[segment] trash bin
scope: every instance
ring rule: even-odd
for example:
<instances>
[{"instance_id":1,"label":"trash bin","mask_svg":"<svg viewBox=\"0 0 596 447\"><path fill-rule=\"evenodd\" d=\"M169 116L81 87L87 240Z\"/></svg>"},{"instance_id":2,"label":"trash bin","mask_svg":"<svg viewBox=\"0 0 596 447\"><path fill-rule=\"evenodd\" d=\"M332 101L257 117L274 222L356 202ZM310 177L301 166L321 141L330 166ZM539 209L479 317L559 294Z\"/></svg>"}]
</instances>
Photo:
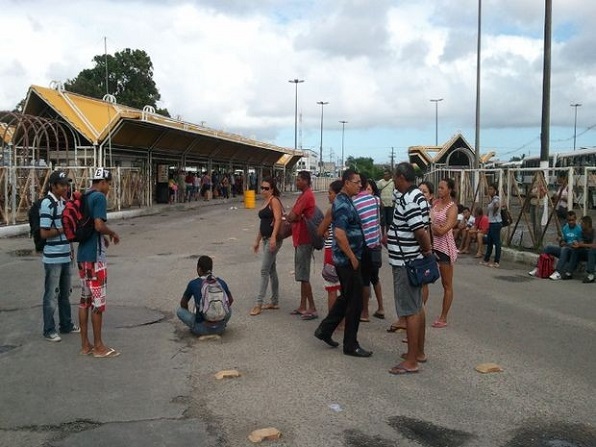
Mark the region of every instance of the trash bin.
<instances>
[{"instance_id":1,"label":"trash bin","mask_svg":"<svg viewBox=\"0 0 596 447\"><path fill-rule=\"evenodd\" d=\"M168 183L158 183L156 186L156 203L165 204L169 202L169 188Z\"/></svg>"},{"instance_id":2,"label":"trash bin","mask_svg":"<svg viewBox=\"0 0 596 447\"><path fill-rule=\"evenodd\" d=\"M255 207L256 198L255 191L253 190L248 190L244 192L244 202L245 208L250 209L254 209Z\"/></svg>"}]
</instances>

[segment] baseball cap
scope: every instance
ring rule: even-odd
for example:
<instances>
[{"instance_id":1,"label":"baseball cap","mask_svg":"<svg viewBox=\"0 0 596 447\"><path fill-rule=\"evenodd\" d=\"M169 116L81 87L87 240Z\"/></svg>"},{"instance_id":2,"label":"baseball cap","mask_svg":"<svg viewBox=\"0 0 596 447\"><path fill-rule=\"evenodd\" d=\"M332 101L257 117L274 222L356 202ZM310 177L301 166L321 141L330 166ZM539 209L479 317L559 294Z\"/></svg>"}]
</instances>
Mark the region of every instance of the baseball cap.
<instances>
[{"instance_id":1,"label":"baseball cap","mask_svg":"<svg viewBox=\"0 0 596 447\"><path fill-rule=\"evenodd\" d=\"M53 172L52 172L49 178L49 184L56 184L60 183L66 185L73 181L69 178L65 172L61 171L55 171Z\"/></svg>"},{"instance_id":2,"label":"baseball cap","mask_svg":"<svg viewBox=\"0 0 596 447\"><path fill-rule=\"evenodd\" d=\"M96 168L94 171L92 179L95 180L112 180L112 175L110 171L104 168Z\"/></svg>"}]
</instances>

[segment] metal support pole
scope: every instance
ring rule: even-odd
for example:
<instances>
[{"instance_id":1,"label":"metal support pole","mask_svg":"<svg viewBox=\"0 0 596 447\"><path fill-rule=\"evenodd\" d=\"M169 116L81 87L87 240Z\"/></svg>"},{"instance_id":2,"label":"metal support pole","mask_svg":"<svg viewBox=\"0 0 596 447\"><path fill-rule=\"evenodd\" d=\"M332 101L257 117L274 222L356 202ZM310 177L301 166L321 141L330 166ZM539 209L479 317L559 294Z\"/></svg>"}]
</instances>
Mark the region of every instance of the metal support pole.
<instances>
[{"instance_id":1,"label":"metal support pole","mask_svg":"<svg viewBox=\"0 0 596 447\"><path fill-rule=\"evenodd\" d=\"M574 152L576 149L577 123L578 106L579 107L583 105L579 103L575 103L570 105L572 108L573 106L575 110L574 129L574 133L573 142L574 140L573 148Z\"/></svg>"},{"instance_id":2,"label":"metal support pole","mask_svg":"<svg viewBox=\"0 0 596 447\"><path fill-rule=\"evenodd\" d=\"M323 112L325 104L326 105L330 103L328 102L320 101L316 103L320 105L321 105L321 109L320 142L320 148L319 169L319 176L323 171L323 165L324 167L323 160L323 119L324 115Z\"/></svg>"},{"instance_id":3,"label":"metal support pole","mask_svg":"<svg viewBox=\"0 0 596 447\"><path fill-rule=\"evenodd\" d=\"M340 177L345 166L344 157L344 140L345 128L345 124L349 122L344 120L340 120L342 121L338 121L342 124L342 142L341 161L341 165L339 173Z\"/></svg>"},{"instance_id":4,"label":"metal support pole","mask_svg":"<svg viewBox=\"0 0 596 447\"><path fill-rule=\"evenodd\" d=\"M551 73L551 51L552 29L552 0L545 0L545 14L544 37L544 50L543 73L542 111L541 130L541 144L540 163L542 168L548 167L549 163L549 149L550 127L550 107Z\"/></svg>"},{"instance_id":5,"label":"metal support pole","mask_svg":"<svg viewBox=\"0 0 596 447\"><path fill-rule=\"evenodd\" d=\"M301 80L296 78L296 79L291 80L287 81L295 84L295 130L294 134L295 139L294 150L297 150L297 94L298 84L304 82L304 80Z\"/></svg>"},{"instance_id":6,"label":"metal support pole","mask_svg":"<svg viewBox=\"0 0 596 447\"><path fill-rule=\"evenodd\" d=\"M443 100L443 98L439 98L437 99L430 99L430 101L435 103L435 146L438 146L438 103Z\"/></svg>"}]
</instances>

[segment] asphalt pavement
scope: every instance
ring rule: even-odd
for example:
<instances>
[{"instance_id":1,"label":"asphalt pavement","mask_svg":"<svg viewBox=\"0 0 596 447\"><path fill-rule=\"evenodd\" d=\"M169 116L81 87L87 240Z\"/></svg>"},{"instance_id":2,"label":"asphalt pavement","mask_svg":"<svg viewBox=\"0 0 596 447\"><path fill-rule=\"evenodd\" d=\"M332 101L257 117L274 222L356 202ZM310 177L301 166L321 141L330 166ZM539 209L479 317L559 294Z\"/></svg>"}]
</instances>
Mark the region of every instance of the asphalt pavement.
<instances>
[{"instance_id":1,"label":"asphalt pavement","mask_svg":"<svg viewBox=\"0 0 596 447\"><path fill-rule=\"evenodd\" d=\"M245 209L239 201L155 206L149 215L107 222L121 235L121 244L109 247L108 307L105 316L104 341L121 352L119 358L101 359L79 355L80 339L76 334L65 335L60 343L45 342L41 333L42 260L31 253L32 241L23 236L0 239L0 446L248 446L250 431L271 426L281 430L282 438L262 444L280 446L421 446L584 447L596 445L596 374L596 285L575 280L558 282L528 277L529 266L512 260L536 258L511 252L505 255L499 270L480 266L472 256L461 256L455 267L455 297L447 329L431 329L430 324L440 311L442 291L439 283L432 285L428 307L427 352L429 360L417 375L393 376L388 373L404 351L403 333L386 333L394 314L391 271L386 261L380 273L388 319L361 323L359 339L363 347L375 351L371 359L350 358L312 337L319 320L303 321L288 313L298 305L299 287L293 280L293 249L286 239L277 259L281 286L281 309L249 317L259 283L260 256L250 250L257 230L256 210ZM215 273L227 281L235 298L232 320L220 341L199 341L176 320L174 312L187 282L195 277L196 260L201 253L214 257ZM322 254L316 251L311 277L321 319L325 314L326 299L321 276ZM480 375L473 367L483 362L496 362L504 372ZM212 375L224 369L238 369L242 377L216 381ZM76 317L80 287L73 270L72 311ZM316 194L319 207L327 208L325 195ZM282 199L287 208L296 198L291 193Z\"/></svg>"}]
</instances>

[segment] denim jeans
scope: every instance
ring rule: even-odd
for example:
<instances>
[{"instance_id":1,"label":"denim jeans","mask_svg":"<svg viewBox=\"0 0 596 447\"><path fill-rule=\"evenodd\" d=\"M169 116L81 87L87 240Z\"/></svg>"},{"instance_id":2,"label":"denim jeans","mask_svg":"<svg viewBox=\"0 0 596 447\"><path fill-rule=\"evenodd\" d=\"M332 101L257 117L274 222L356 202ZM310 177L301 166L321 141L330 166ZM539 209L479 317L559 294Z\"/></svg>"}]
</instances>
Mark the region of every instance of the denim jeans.
<instances>
[{"instance_id":1,"label":"denim jeans","mask_svg":"<svg viewBox=\"0 0 596 447\"><path fill-rule=\"evenodd\" d=\"M587 261L586 268L586 273L590 274L594 274L596 265L596 248L579 248L573 250L570 263L574 270L581 259Z\"/></svg>"},{"instance_id":2,"label":"denim jeans","mask_svg":"<svg viewBox=\"0 0 596 447\"><path fill-rule=\"evenodd\" d=\"M178 317L185 325L189 327L192 333L199 336L206 335L221 335L224 331L231 316L232 311L231 308L225 319L221 322L214 325L213 323L207 323L203 320L197 319L195 313L191 312L187 309L180 307L176 312Z\"/></svg>"},{"instance_id":3,"label":"denim jeans","mask_svg":"<svg viewBox=\"0 0 596 447\"><path fill-rule=\"evenodd\" d=\"M553 245L547 245L543 251L546 254L552 255L558 259L555 270L561 274L571 273L575 270L578 261L577 254L573 254L578 250L575 250L570 247L564 247Z\"/></svg>"},{"instance_id":4,"label":"denim jeans","mask_svg":"<svg viewBox=\"0 0 596 447\"><path fill-rule=\"evenodd\" d=\"M43 332L44 336L57 332L54 319L54 313L58 307L59 327L61 333L69 333L73 328L73 324L71 318L71 310L69 298L71 291L71 265L69 261L68 263L52 264L44 263L45 277L45 282L43 300Z\"/></svg>"},{"instance_id":5,"label":"denim jeans","mask_svg":"<svg viewBox=\"0 0 596 447\"><path fill-rule=\"evenodd\" d=\"M279 298L279 281L276 269L276 256L282 245L283 240L278 240L276 244L276 250L273 252L270 251L270 238L264 238L262 247L263 253L263 258L260 272L261 276L259 292L256 301L258 305L262 305L267 289L269 283L269 279L271 279L272 294L271 299L272 304L278 304Z\"/></svg>"},{"instance_id":6,"label":"denim jeans","mask_svg":"<svg viewBox=\"0 0 596 447\"><path fill-rule=\"evenodd\" d=\"M492 252L493 244L495 248L495 252L494 263L500 263L501 251L501 235L502 223L497 222L495 223L489 223L489 229L487 235L487 241L486 252L484 258L484 262L489 262Z\"/></svg>"}]
</instances>

